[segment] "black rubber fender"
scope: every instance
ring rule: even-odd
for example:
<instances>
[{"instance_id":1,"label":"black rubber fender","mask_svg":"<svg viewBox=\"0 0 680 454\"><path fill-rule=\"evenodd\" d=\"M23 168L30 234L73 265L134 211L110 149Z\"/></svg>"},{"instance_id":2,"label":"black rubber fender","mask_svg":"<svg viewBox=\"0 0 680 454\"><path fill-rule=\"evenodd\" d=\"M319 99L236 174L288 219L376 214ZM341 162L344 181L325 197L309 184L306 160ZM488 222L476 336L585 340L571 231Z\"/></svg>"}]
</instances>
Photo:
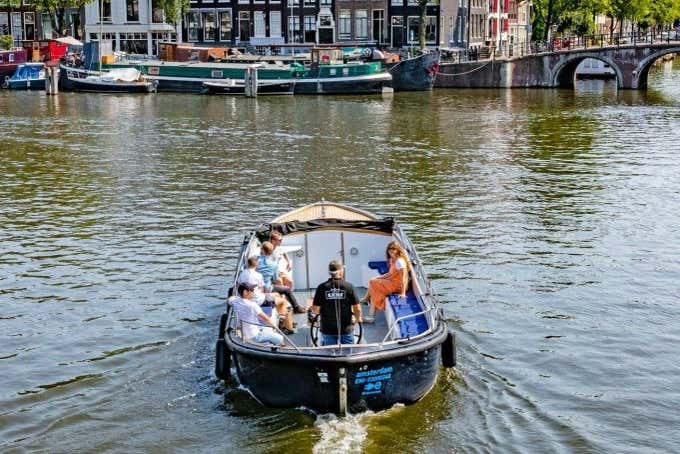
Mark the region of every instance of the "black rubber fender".
<instances>
[{"instance_id":1,"label":"black rubber fender","mask_svg":"<svg viewBox=\"0 0 680 454\"><path fill-rule=\"evenodd\" d=\"M231 361L231 352L228 347L224 339L219 339L216 344L216 351L215 374L217 378L225 380L230 375Z\"/></svg>"},{"instance_id":2,"label":"black rubber fender","mask_svg":"<svg viewBox=\"0 0 680 454\"><path fill-rule=\"evenodd\" d=\"M450 368L456 366L456 348L455 335L453 332L449 331L445 340L442 345L441 352L441 358L443 367Z\"/></svg>"}]
</instances>

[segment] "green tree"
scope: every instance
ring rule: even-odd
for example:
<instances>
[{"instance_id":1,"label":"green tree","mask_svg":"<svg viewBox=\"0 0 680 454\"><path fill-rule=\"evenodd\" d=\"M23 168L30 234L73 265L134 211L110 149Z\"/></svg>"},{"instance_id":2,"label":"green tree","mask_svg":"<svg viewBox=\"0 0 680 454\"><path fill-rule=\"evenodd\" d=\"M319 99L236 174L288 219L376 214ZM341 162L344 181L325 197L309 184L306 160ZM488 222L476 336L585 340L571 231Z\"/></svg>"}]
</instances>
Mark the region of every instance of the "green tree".
<instances>
[{"instance_id":1,"label":"green tree","mask_svg":"<svg viewBox=\"0 0 680 454\"><path fill-rule=\"evenodd\" d=\"M53 30L57 33L58 36L65 36L67 26L66 17L66 10L72 8L79 9L88 3L90 3L95 0L34 0L35 4L44 12L48 13L50 17Z\"/></svg>"},{"instance_id":2,"label":"green tree","mask_svg":"<svg viewBox=\"0 0 680 454\"><path fill-rule=\"evenodd\" d=\"M14 43L14 38L10 35L1 35L0 38L0 49L11 49Z\"/></svg>"},{"instance_id":3,"label":"green tree","mask_svg":"<svg viewBox=\"0 0 680 454\"><path fill-rule=\"evenodd\" d=\"M165 15L165 19L166 23L177 24L182 15L185 11L189 9L190 0L154 0L153 2L155 7L159 7L163 9Z\"/></svg>"}]
</instances>

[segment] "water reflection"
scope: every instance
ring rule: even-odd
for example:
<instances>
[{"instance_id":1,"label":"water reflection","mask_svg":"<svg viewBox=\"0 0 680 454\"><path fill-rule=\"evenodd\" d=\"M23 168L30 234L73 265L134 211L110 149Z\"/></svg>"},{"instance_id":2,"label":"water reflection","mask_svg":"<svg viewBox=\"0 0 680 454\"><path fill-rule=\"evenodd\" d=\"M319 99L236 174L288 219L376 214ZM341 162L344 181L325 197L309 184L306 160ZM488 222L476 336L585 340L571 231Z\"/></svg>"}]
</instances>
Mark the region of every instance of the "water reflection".
<instances>
[{"instance_id":1,"label":"water reflection","mask_svg":"<svg viewBox=\"0 0 680 454\"><path fill-rule=\"evenodd\" d=\"M676 427L678 419L665 408L680 405L673 393L673 320L678 317L673 284L680 278L675 251L678 218L671 208L679 203L677 158L679 71L664 68L651 74L649 92L615 91L605 83L578 84L575 90L444 90L379 97L292 97L248 99L170 95L136 97L65 94L48 98L41 94L0 92L0 127L6 135L0 158L4 182L0 189L0 407L0 448L66 451L92 445L92 431L98 431L97 448L128 451L171 449L322 452L347 437L351 450L465 450L573 446L588 450L625 450L644 439L650 449L670 452L679 440L637 424L634 438L624 415ZM263 409L238 384L218 385L211 372L216 323L243 232L283 211L324 198L398 217L415 243L460 342L458 374L445 373L431 393L419 404L340 422L304 411ZM648 389L666 404L650 401Z\"/></svg>"}]
</instances>

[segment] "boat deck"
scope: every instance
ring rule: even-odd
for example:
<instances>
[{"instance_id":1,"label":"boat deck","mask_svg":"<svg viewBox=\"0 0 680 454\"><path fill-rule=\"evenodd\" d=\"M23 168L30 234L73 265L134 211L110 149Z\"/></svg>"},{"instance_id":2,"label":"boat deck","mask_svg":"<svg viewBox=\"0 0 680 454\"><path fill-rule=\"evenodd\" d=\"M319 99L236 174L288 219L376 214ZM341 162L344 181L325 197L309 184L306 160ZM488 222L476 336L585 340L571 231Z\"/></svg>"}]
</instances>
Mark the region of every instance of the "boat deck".
<instances>
[{"instance_id":1,"label":"boat deck","mask_svg":"<svg viewBox=\"0 0 680 454\"><path fill-rule=\"evenodd\" d=\"M377 311L374 324L363 324L363 336L360 344L369 344L382 342L388 328L385 316L383 311ZM297 324L296 333L287 337L299 347L313 347L311 339L309 325L306 314L294 314L294 319ZM299 303L309 306L311 305L315 289L306 289L304 290L295 290L294 295ZM361 297L365 294L367 289L364 287L356 287L357 293ZM362 305L362 311L363 315L368 315L370 305ZM319 339L319 344L321 343L321 339Z\"/></svg>"}]
</instances>

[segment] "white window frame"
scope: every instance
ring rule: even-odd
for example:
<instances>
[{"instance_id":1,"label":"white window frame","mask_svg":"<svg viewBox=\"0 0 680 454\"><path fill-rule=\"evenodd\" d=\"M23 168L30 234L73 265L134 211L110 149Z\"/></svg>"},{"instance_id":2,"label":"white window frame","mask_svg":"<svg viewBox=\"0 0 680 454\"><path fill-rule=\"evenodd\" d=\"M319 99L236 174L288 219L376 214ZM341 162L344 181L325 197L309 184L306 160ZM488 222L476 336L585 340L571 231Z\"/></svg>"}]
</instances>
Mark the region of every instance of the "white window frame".
<instances>
[{"instance_id":1,"label":"white window frame","mask_svg":"<svg viewBox=\"0 0 680 454\"><path fill-rule=\"evenodd\" d=\"M260 38L266 37L267 29L266 19L265 15L265 11L253 11L253 37ZM258 18L260 19L259 22L260 30L258 30Z\"/></svg>"},{"instance_id":2,"label":"white window frame","mask_svg":"<svg viewBox=\"0 0 680 454\"><path fill-rule=\"evenodd\" d=\"M201 11L197 9L189 10L187 12L187 40L189 42L200 42L200 34L201 24L202 18ZM188 18L189 14L197 14L198 18L197 25L197 37L194 39L191 38L189 30L190 30L189 26L190 22Z\"/></svg>"},{"instance_id":3,"label":"white window frame","mask_svg":"<svg viewBox=\"0 0 680 454\"><path fill-rule=\"evenodd\" d=\"M217 20L218 16L215 10L201 10L201 22L203 26L202 28L203 32L202 41L205 42L215 42L217 37L216 34L218 31ZM206 23L204 17L207 14L213 14L213 19L212 23L213 27L213 33L215 34L212 39L208 40L206 33L207 28Z\"/></svg>"},{"instance_id":4,"label":"white window frame","mask_svg":"<svg viewBox=\"0 0 680 454\"><path fill-rule=\"evenodd\" d=\"M283 37L282 22L282 15L281 11L275 10L271 10L269 13L269 27L270 37ZM278 18L278 24L272 19L276 17Z\"/></svg>"},{"instance_id":5,"label":"white window frame","mask_svg":"<svg viewBox=\"0 0 680 454\"><path fill-rule=\"evenodd\" d=\"M354 38L358 40L368 40L369 36L368 18L369 16L367 9L355 9L354 12ZM360 18L360 12L364 16ZM359 34L363 32L363 35Z\"/></svg>"},{"instance_id":6,"label":"white window frame","mask_svg":"<svg viewBox=\"0 0 680 454\"><path fill-rule=\"evenodd\" d=\"M233 19L233 13L231 8L223 8L217 10L218 36L218 42L229 42L233 39L234 35ZM222 13L229 13L230 34L230 38L226 39L222 39Z\"/></svg>"},{"instance_id":7,"label":"white window frame","mask_svg":"<svg viewBox=\"0 0 680 454\"><path fill-rule=\"evenodd\" d=\"M352 17L351 10L347 9L341 9L338 13L338 40L347 40L351 39L352 35Z\"/></svg>"}]
</instances>

